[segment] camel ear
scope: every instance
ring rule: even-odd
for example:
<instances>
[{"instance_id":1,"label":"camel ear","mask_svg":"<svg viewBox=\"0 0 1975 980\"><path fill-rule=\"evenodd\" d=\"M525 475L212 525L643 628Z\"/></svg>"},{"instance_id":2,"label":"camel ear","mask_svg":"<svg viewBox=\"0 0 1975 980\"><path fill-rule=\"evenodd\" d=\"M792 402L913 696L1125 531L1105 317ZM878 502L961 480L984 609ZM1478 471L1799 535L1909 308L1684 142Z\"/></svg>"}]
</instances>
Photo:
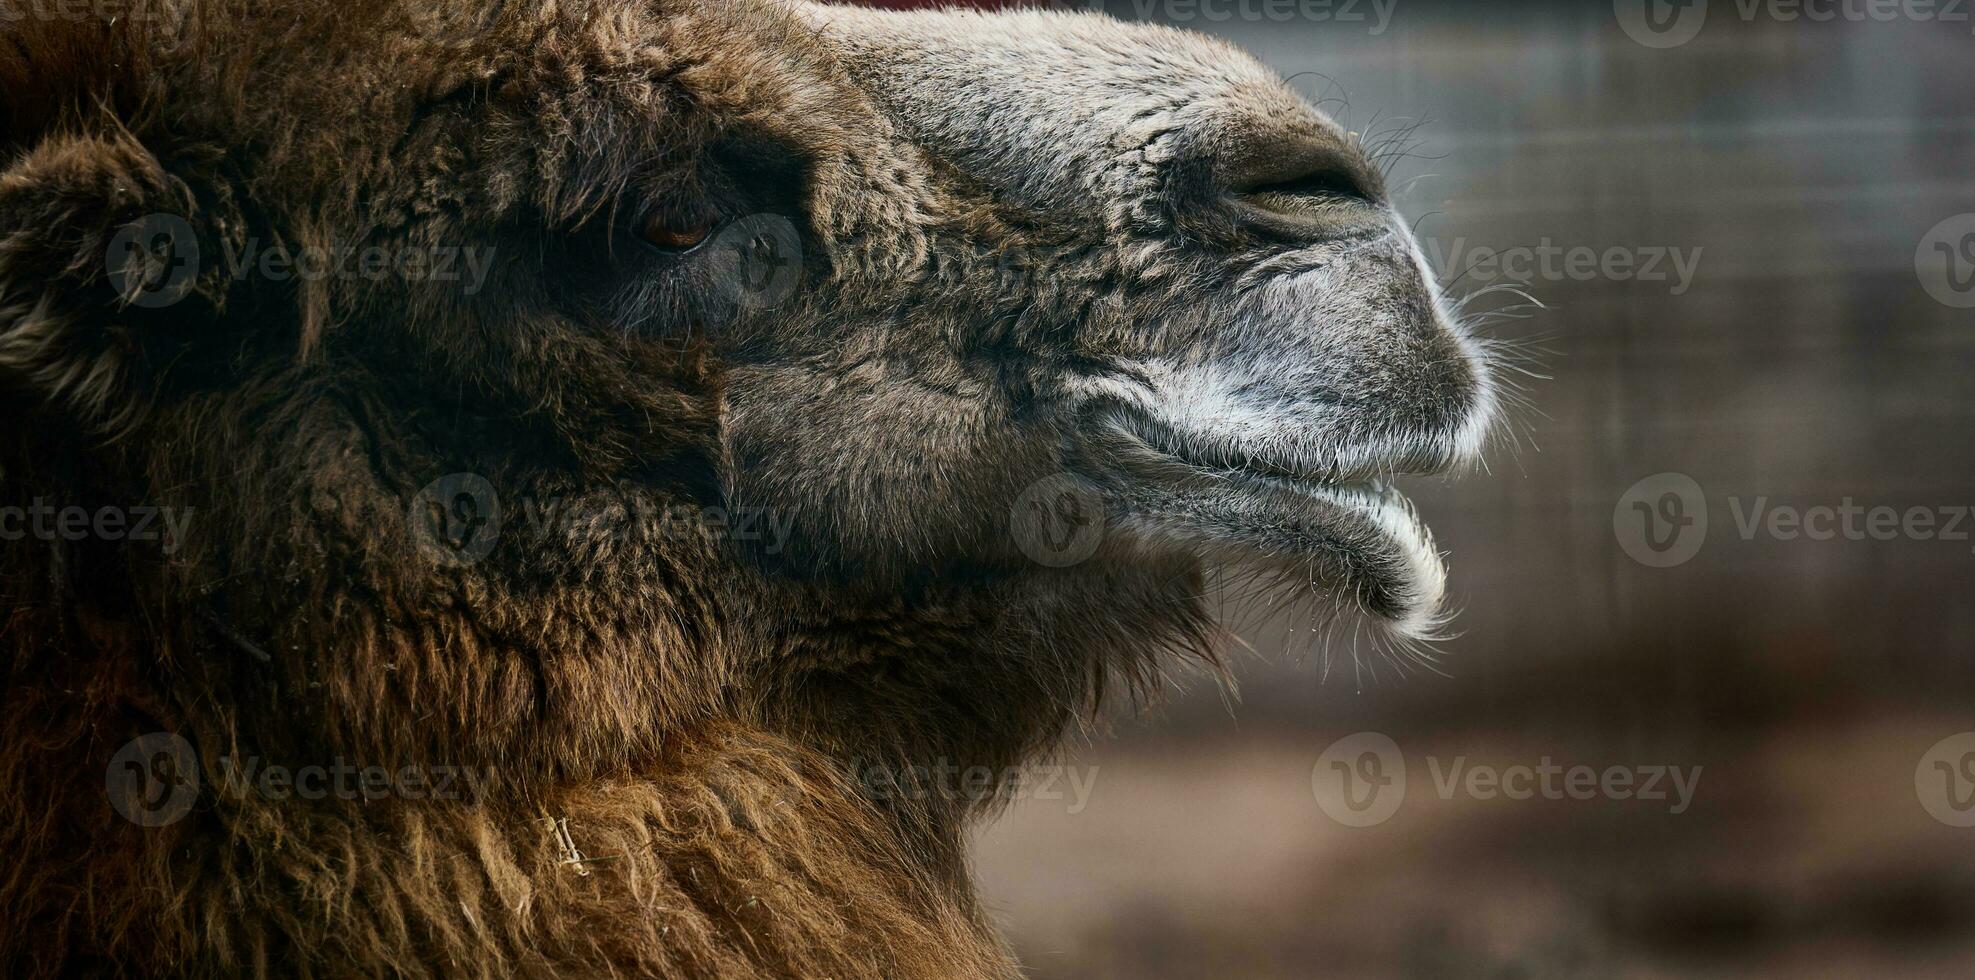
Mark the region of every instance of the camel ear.
<instances>
[{"instance_id":1,"label":"camel ear","mask_svg":"<svg viewBox=\"0 0 1975 980\"><path fill-rule=\"evenodd\" d=\"M148 385L198 325L211 325L218 312L220 279L200 257L210 252L212 239L201 232L194 194L129 133L115 127L105 135L51 134L19 156L0 175L0 389L10 397L69 418L91 431L115 431L137 420Z\"/></svg>"}]
</instances>

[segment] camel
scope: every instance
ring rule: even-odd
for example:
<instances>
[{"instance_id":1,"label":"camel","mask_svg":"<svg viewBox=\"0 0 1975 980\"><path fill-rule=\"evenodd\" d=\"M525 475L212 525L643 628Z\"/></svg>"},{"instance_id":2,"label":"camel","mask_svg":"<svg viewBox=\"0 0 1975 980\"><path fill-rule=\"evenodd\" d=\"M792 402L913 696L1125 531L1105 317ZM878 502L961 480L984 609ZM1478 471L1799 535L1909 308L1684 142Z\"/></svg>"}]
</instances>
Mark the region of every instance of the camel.
<instances>
[{"instance_id":1,"label":"camel","mask_svg":"<svg viewBox=\"0 0 1975 980\"><path fill-rule=\"evenodd\" d=\"M1432 639L1444 618L1445 569L1424 522L1390 480L1474 461L1497 415L1492 358L1438 289L1364 146L1246 53L1191 33L1071 13L886 12L771 0L109 0L105 6L38 5L0 26L0 404L0 581L5 655L0 967L7 974L1013 978L1020 966L987 922L968 876L963 834L1007 802L1009 774L1050 756L1106 696L1142 697L1182 664L1212 661L1226 636L1202 596L1212 573L1362 621L1395 645ZM925 785L922 774L956 768L1000 774L962 793Z\"/></svg>"}]
</instances>

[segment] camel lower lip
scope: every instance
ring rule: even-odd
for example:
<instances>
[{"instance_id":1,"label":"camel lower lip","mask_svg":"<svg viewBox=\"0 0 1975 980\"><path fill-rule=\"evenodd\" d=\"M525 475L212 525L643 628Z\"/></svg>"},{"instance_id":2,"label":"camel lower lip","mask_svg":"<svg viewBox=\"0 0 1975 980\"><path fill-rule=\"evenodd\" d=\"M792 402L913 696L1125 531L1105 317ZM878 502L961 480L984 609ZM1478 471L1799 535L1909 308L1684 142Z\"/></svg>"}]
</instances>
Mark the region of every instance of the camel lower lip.
<instances>
[{"instance_id":1,"label":"camel lower lip","mask_svg":"<svg viewBox=\"0 0 1975 980\"><path fill-rule=\"evenodd\" d=\"M1329 482L1244 470L1194 468L1184 480L1137 483L1123 490L1124 527L1150 543L1164 542L1191 551L1212 564L1261 573L1290 588L1309 591L1336 604L1354 606L1406 636L1427 637L1437 623L1446 571L1428 529L1409 500L1396 489L1379 481Z\"/></svg>"},{"instance_id":2,"label":"camel lower lip","mask_svg":"<svg viewBox=\"0 0 1975 980\"><path fill-rule=\"evenodd\" d=\"M1211 461L1180 456L1166 446L1185 442L1126 416L1096 429L1078 444L1077 465L1110 496L1121 529L1140 547L1191 554L1208 563L1253 572L1336 605L1355 606L1402 636L1429 638L1437 627L1446 571L1430 532L1404 494L1381 480L1344 475L1335 467L1290 464L1293 454L1230 451Z\"/></svg>"}]
</instances>

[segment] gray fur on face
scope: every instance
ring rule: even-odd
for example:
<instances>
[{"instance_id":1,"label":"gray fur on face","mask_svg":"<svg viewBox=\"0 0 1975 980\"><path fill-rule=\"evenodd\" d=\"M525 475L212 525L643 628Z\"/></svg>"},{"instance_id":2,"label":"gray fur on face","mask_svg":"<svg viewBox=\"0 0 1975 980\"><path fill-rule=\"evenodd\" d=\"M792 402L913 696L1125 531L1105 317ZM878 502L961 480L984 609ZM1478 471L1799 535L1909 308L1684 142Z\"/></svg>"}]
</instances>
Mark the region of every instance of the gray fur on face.
<instances>
[{"instance_id":1,"label":"gray fur on face","mask_svg":"<svg viewBox=\"0 0 1975 980\"><path fill-rule=\"evenodd\" d=\"M909 307L914 330L888 333L845 383L843 353L739 372L731 401L742 488L772 499L805 501L836 532L827 547L868 567L904 552L920 563L981 552L1000 527L990 520L1032 480L1066 469L1105 499L1122 534L1102 556L1191 555L1218 564L1265 568L1323 591L1345 593L1404 637L1430 634L1441 604L1445 569L1413 507L1375 477L1436 471L1476 457L1494 412L1487 358L1450 314L1402 220L1386 205L1381 176L1351 137L1246 54L1196 34L1072 14L891 13L803 4L793 10L818 30L894 132L891 137L932 172L930 212L981 207L1007 223L987 244L952 230L932 230L918 274L840 292L800 313L853 349L874 340L820 326ZM839 447L846 438L920 469L921 481L976 505L902 511L920 500L878 488ZM809 401L827 444L770 424L791 402ZM747 465L794 451L813 463L799 479ZM828 363L835 397L814 392ZM995 361L991 381L973 359Z\"/></svg>"}]
</instances>

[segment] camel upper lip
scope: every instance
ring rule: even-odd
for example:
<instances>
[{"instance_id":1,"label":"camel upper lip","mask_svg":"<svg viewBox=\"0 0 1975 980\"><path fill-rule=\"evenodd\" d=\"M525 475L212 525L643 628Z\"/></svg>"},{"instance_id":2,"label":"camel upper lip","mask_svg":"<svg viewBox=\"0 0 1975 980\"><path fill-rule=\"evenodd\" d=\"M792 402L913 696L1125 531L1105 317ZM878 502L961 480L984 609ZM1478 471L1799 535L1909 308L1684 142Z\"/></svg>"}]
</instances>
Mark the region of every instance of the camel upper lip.
<instances>
[{"instance_id":1,"label":"camel upper lip","mask_svg":"<svg viewBox=\"0 0 1975 980\"><path fill-rule=\"evenodd\" d=\"M1128 448L1123 452L1141 457L1140 466L1169 469L1175 464L1201 471L1246 475L1321 487L1361 487L1384 491L1391 477L1408 474L1431 474L1443 469L1437 465L1422 465L1416 460L1393 458L1346 463L1314 452L1272 451L1235 445L1209 446L1192 445L1177 432L1129 412L1112 417L1109 427Z\"/></svg>"}]
</instances>

